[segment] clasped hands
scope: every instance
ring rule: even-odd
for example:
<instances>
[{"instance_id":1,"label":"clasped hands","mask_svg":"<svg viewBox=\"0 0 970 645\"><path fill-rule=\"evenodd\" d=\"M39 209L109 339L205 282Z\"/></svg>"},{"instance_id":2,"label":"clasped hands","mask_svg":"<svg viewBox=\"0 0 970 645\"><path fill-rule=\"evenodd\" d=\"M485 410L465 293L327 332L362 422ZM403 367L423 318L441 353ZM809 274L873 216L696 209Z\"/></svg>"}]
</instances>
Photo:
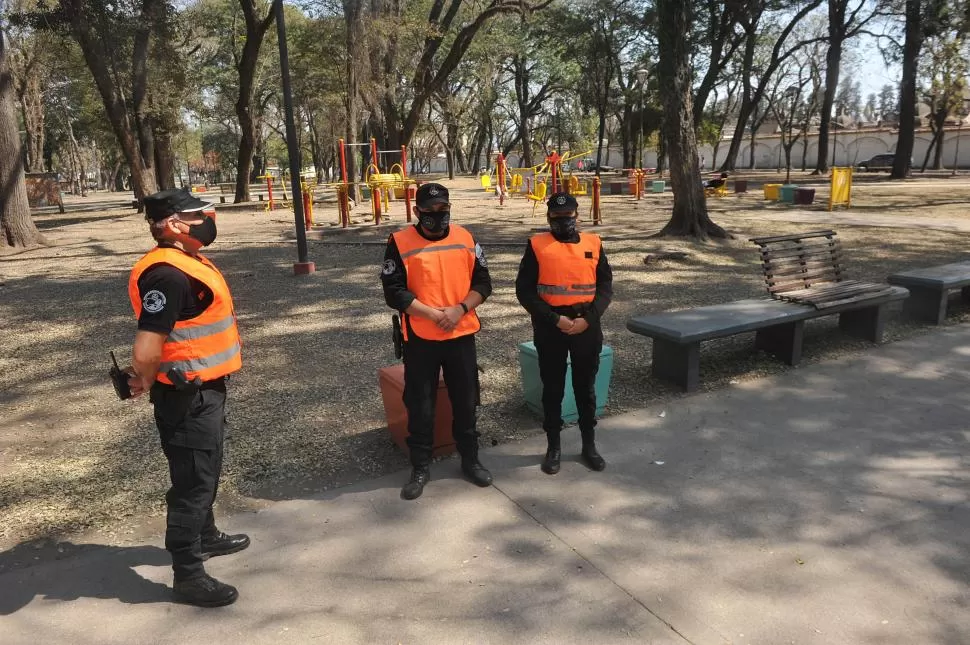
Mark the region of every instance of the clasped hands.
<instances>
[{"instance_id":1,"label":"clasped hands","mask_svg":"<svg viewBox=\"0 0 970 645\"><path fill-rule=\"evenodd\" d=\"M577 335L586 331L589 327L589 323L583 318L577 318L573 319L565 316L560 316L557 324L557 328L567 335Z\"/></svg>"},{"instance_id":2,"label":"clasped hands","mask_svg":"<svg viewBox=\"0 0 970 645\"><path fill-rule=\"evenodd\" d=\"M445 331L452 331L457 325L460 320L466 313L460 304L447 307L441 308L432 308L432 312L431 320L441 329Z\"/></svg>"}]
</instances>

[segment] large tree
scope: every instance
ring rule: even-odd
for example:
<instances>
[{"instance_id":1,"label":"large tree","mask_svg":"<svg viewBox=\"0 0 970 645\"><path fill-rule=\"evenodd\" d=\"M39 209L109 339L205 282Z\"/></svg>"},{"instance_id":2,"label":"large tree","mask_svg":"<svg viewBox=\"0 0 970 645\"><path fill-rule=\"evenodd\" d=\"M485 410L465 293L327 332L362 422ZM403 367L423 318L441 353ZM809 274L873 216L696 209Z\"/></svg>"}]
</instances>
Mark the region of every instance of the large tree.
<instances>
[{"instance_id":1,"label":"large tree","mask_svg":"<svg viewBox=\"0 0 970 645\"><path fill-rule=\"evenodd\" d=\"M710 236L723 238L731 235L709 219L700 172L693 117L692 94L692 80L688 34L692 23L692 4L681 0L657 0L659 36L659 72L665 121L664 134L670 161L670 174L674 200L672 217L659 235L684 236L705 239Z\"/></svg>"},{"instance_id":2,"label":"large tree","mask_svg":"<svg viewBox=\"0 0 970 645\"><path fill-rule=\"evenodd\" d=\"M234 202L249 201L249 186L253 164L253 154L256 149L259 122L253 112L253 101L255 93L255 81L260 52L266 33L273 24L275 16L271 3L258 2L257 0L239 0L244 19L245 29L241 51L233 52L236 57L235 64L238 74L238 93L235 108L241 132L237 163L237 173Z\"/></svg>"},{"instance_id":3,"label":"large tree","mask_svg":"<svg viewBox=\"0 0 970 645\"><path fill-rule=\"evenodd\" d=\"M23 162L24 157L19 135L15 107L15 93L14 82L7 61L7 48L4 24L0 23L0 249L12 247L27 247L35 245L43 241L30 216L26 190Z\"/></svg>"},{"instance_id":4,"label":"large tree","mask_svg":"<svg viewBox=\"0 0 970 645\"><path fill-rule=\"evenodd\" d=\"M139 203L144 196L173 183L173 158L171 128L178 126L177 110L181 102L172 100L171 94L184 86L180 79L184 67L176 51L177 28L175 8L165 0L129 0L109 3L92 0L60 0L38 5L38 9L25 15L36 28L64 31L78 43L101 97L106 115L130 170L132 188Z\"/></svg>"},{"instance_id":5,"label":"large tree","mask_svg":"<svg viewBox=\"0 0 970 645\"><path fill-rule=\"evenodd\" d=\"M746 10L738 14L738 22L744 33L744 44L741 54L741 68L742 90L737 122L728 153L722 165L722 170L733 170L749 119L762 103L769 86L769 81L780 65L805 46L820 40L819 36L809 34L791 44L792 36L799 24L819 6L823 0L804 0L796 5L797 11L785 5L785 21L777 32L770 35L770 51L762 62L757 55L766 41L766 29L762 21L771 18L780 19L778 3L771 0L752 0L741 5ZM757 81L757 87L753 86L753 81Z\"/></svg>"},{"instance_id":6,"label":"large tree","mask_svg":"<svg viewBox=\"0 0 970 645\"><path fill-rule=\"evenodd\" d=\"M830 126L832 118L832 109L839 86L842 58L846 42L858 35L877 14L871 7L871 0L828 0L828 48L826 54L825 84L819 126L817 156L815 174L828 171L828 149Z\"/></svg>"}]
</instances>

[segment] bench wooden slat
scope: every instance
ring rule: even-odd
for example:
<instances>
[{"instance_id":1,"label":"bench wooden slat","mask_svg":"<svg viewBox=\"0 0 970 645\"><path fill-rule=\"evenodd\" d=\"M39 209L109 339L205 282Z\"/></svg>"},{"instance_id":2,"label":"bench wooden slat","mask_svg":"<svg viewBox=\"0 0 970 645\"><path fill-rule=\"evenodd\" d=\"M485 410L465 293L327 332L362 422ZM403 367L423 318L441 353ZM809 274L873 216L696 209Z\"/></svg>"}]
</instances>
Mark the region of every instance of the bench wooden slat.
<instances>
[{"instance_id":1,"label":"bench wooden slat","mask_svg":"<svg viewBox=\"0 0 970 645\"><path fill-rule=\"evenodd\" d=\"M837 235L834 230L821 230L792 235L770 236L754 238L748 240L759 245L767 244L782 241L788 241L794 239L806 239L820 237L829 237Z\"/></svg>"},{"instance_id":2,"label":"bench wooden slat","mask_svg":"<svg viewBox=\"0 0 970 645\"><path fill-rule=\"evenodd\" d=\"M824 257L841 251L841 245L837 243L832 244L804 246L800 248L793 247L783 248L762 249L761 253L763 261L806 256L815 256Z\"/></svg>"},{"instance_id":3,"label":"bench wooden slat","mask_svg":"<svg viewBox=\"0 0 970 645\"><path fill-rule=\"evenodd\" d=\"M837 294L871 286L869 283L863 283L856 281L841 281L843 282L831 283L823 285L790 292L784 295L787 297L798 297L816 295L822 297L833 294Z\"/></svg>"},{"instance_id":4,"label":"bench wooden slat","mask_svg":"<svg viewBox=\"0 0 970 645\"><path fill-rule=\"evenodd\" d=\"M828 308L844 302L851 302L875 297L891 292L892 286L870 283L854 282L850 284L838 283L834 285L789 292L779 294L779 298L800 304L810 304L819 309Z\"/></svg>"},{"instance_id":5,"label":"bench wooden slat","mask_svg":"<svg viewBox=\"0 0 970 645\"><path fill-rule=\"evenodd\" d=\"M765 278L769 283L788 282L799 280L812 280L820 282L825 281L817 278L827 276L830 281L838 281L839 272L831 266L827 267L814 267L806 270L798 269L789 269L784 271L767 273Z\"/></svg>"},{"instance_id":6,"label":"bench wooden slat","mask_svg":"<svg viewBox=\"0 0 970 645\"><path fill-rule=\"evenodd\" d=\"M794 269L815 268L822 266L833 267L837 267L840 272L842 267L830 258L826 259L816 258L801 259L797 257L780 261L767 261L763 263L763 268L766 272L773 273Z\"/></svg>"},{"instance_id":7,"label":"bench wooden slat","mask_svg":"<svg viewBox=\"0 0 970 645\"><path fill-rule=\"evenodd\" d=\"M820 265L829 266L833 266L833 260L840 260L841 254L837 255L817 256L794 257L778 259L772 259L764 260L762 264L767 269L773 270L794 267L815 266Z\"/></svg>"}]
</instances>

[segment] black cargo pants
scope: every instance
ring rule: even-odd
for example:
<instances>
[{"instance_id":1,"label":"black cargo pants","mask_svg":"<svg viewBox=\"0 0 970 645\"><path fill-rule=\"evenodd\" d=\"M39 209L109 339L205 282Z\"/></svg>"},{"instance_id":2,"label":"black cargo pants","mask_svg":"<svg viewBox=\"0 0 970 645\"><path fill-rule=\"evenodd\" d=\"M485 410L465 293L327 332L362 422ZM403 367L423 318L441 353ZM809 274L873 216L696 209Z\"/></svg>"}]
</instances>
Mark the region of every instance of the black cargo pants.
<instances>
[{"instance_id":1,"label":"black cargo pants","mask_svg":"<svg viewBox=\"0 0 970 645\"><path fill-rule=\"evenodd\" d=\"M172 486L166 494L167 520L165 547L171 554L175 580L184 580L204 573L201 545L202 538L218 535L212 508L216 497L222 467L225 419L226 385L224 378L205 383L199 391L187 393L157 382L150 391L163 451L168 461Z\"/></svg>"},{"instance_id":2,"label":"black cargo pants","mask_svg":"<svg viewBox=\"0 0 970 645\"><path fill-rule=\"evenodd\" d=\"M476 406L478 398L478 379L475 337L471 334L454 339L439 341L423 340L410 331L404 346L405 383L403 400L408 412L408 444L412 466L427 466L432 456L436 402L440 370L443 374L453 412L452 433L459 453L463 460L478 458L478 434L476 427Z\"/></svg>"},{"instance_id":3,"label":"black cargo pants","mask_svg":"<svg viewBox=\"0 0 970 645\"><path fill-rule=\"evenodd\" d=\"M567 358L571 359L573 387L578 414L578 424L581 431L589 431L596 427L595 414L596 410L595 383L603 341L603 334L599 321L590 324L587 330L578 335L567 335L551 324L533 319L535 345L542 384L543 428L548 433L559 433L563 424L561 417L567 367Z\"/></svg>"}]
</instances>

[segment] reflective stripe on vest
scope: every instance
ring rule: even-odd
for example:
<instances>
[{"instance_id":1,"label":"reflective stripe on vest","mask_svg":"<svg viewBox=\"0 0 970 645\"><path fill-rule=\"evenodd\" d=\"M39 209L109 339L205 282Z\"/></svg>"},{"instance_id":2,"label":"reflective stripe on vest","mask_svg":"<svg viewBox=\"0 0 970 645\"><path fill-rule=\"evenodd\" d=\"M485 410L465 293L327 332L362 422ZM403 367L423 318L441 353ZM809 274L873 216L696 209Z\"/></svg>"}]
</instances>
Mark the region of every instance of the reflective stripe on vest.
<instances>
[{"instance_id":1,"label":"reflective stripe on vest","mask_svg":"<svg viewBox=\"0 0 970 645\"><path fill-rule=\"evenodd\" d=\"M159 367L159 372L163 374L174 368L188 374L192 372L198 372L215 368L228 362L240 353L240 345L237 343L225 351L209 356L185 360L166 362L162 362Z\"/></svg>"},{"instance_id":2,"label":"reflective stripe on vest","mask_svg":"<svg viewBox=\"0 0 970 645\"><path fill-rule=\"evenodd\" d=\"M157 247L138 261L132 271L128 284L129 295L136 318L141 316L142 304L137 282L145 271L158 264L166 264L174 267L190 277L204 284L213 293L213 301L202 313L190 320L178 320L163 345L161 360L156 380L171 385L167 372L173 368L182 372L187 380L199 379L207 381L231 374L241 368L241 345L229 288L223 276L214 265L202 256L192 256L174 248Z\"/></svg>"},{"instance_id":3,"label":"reflective stripe on vest","mask_svg":"<svg viewBox=\"0 0 970 645\"><path fill-rule=\"evenodd\" d=\"M561 243L549 232L533 236L530 242L539 266L537 293L547 303L552 306L565 306L592 302L596 293L596 268L599 261L601 246L600 238L596 234L580 233L579 243Z\"/></svg>"},{"instance_id":4,"label":"reflective stripe on vest","mask_svg":"<svg viewBox=\"0 0 970 645\"><path fill-rule=\"evenodd\" d=\"M451 223L448 235L440 240L434 241L423 238L414 226L394 233L393 238L401 256L407 278L407 287L421 303L436 308L458 305L467 295L471 288L471 281L476 261L475 242L471 234L461 226ZM461 317L453 331L441 330L433 321L418 316L406 315L405 320L418 337L428 340L447 340L475 333L481 328L476 312L471 311ZM406 338L407 330L406 323L403 327Z\"/></svg>"}]
</instances>

